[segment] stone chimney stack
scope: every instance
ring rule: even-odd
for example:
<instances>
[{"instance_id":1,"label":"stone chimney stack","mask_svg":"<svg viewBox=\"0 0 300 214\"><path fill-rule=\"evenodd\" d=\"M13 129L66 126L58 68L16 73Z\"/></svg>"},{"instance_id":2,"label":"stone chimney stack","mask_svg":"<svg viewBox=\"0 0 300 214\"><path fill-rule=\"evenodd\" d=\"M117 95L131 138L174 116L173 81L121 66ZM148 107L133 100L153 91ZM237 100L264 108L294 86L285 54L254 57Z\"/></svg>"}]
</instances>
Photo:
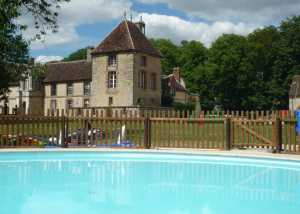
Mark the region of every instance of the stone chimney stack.
<instances>
[{"instance_id":1,"label":"stone chimney stack","mask_svg":"<svg viewBox=\"0 0 300 214\"><path fill-rule=\"evenodd\" d=\"M92 57L91 53L94 49L93 45L91 45L91 46L87 48L87 62L88 62L92 61Z\"/></svg>"},{"instance_id":2,"label":"stone chimney stack","mask_svg":"<svg viewBox=\"0 0 300 214\"><path fill-rule=\"evenodd\" d=\"M176 80L180 83L180 69L178 66L177 68L173 68L173 75Z\"/></svg>"},{"instance_id":3,"label":"stone chimney stack","mask_svg":"<svg viewBox=\"0 0 300 214\"><path fill-rule=\"evenodd\" d=\"M30 65L33 66L34 66L34 64L35 58L31 58L30 56L29 61Z\"/></svg>"}]
</instances>

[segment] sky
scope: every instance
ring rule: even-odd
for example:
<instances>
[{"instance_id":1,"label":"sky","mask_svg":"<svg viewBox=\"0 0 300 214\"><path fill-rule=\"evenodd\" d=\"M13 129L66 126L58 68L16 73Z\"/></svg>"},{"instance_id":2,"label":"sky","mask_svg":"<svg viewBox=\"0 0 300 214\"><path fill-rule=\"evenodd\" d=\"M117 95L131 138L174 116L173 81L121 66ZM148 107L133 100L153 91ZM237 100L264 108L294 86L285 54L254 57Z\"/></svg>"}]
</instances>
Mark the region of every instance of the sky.
<instances>
[{"instance_id":1,"label":"sky","mask_svg":"<svg viewBox=\"0 0 300 214\"><path fill-rule=\"evenodd\" d=\"M292 14L299 15L300 7L300 0L198 0L100 0L71 0L71 2L60 4L58 21L59 28L59 32L55 34L50 33L46 37L42 39L45 42L37 41L33 42L30 47L30 56L36 59L37 62L45 62L55 60L59 60L80 49L92 45L95 47L124 19L124 12L126 7L126 17L129 21L132 12L134 22L140 20L141 10L141 6L143 9L142 17L146 25L146 36L149 38L163 38L170 39L174 44L179 45L182 40L194 40L202 42L208 49L212 42L224 33L233 33L246 36L255 29L262 28L267 25L279 26L281 21L291 17ZM37 31L34 27L34 19L29 15L21 17L15 21L21 24L26 24L30 27L22 33L25 39L29 39L35 35Z\"/></svg>"}]
</instances>

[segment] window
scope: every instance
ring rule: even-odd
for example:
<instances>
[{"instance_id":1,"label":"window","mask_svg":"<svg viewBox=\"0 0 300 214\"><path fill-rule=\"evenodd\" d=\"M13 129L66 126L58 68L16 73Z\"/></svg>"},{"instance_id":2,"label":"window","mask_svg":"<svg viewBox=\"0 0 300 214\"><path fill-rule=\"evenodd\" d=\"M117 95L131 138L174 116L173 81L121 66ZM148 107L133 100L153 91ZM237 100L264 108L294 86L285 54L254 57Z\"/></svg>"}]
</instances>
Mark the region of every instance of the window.
<instances>
[{"instance_id":1,"label":"window","mask_svg":"<svg viewBox=\"0 0 300 214\"><path fill-rule=\"evenodd\" d=\"M36 82L35 85L35 89L36 91L40 91L40 82Z\"/></svg>"},{"instance_id":2,"label":"window","mask_svg":"<svg viewBox=\"0 0 300 214\"><path fill-rule=\"evenodd\" d=\"M171 89L171 94L174 95L175 95L175 86L172 86Z\"/></svg>"},{"instance_id":3,"label":"window","mask_svg":"<svg viewBox=\"0 0 300 214\"><path fill-rule=\"evenodd\" d=\"M151 100L151 103L154 103L155 102L154 98L151 98L150 102Z\"/></svg>"},{"instance_id":4,"label":"window","mask_svg":"<svg viewBox=\"0 0 300 214\"><path fill-rule=\"evenodd\" d=\"M112 105L113 103L113 97L109 97L109 105Z\"/></svg>"},{"instance_id":5,"label":"window","mask_svg":"<svg viewBox=\"0 0 300 214\"><path fill-rule=\"evenodd\" d=\"M155 76L156 75L152 74L150 76L150 90L154 90L155 88L154 89Z\"/></svg>"},{"instance_id":6,"label":"window","mask_svg":"<svg viewBox=\"0 0 300 214\"><path fill-rule=\"evenodd\" d=\"M69 108L73 107L73 100L67 100L67 108Z\"/></svg>"},{"instance_id":7,"label":"window","mask_svg":"<svg viewBox=\"0 0 300 214\"><path fill-rule=\"evenodd\" d=\"M89 107L89 99L85 99L84 102L84 107Z\"/></svg>"},{"instance_id":8,"label":"window","mask_svg":"<svg viewBox=\"0 0 300 214\"><path fill-rule=\"evenodd\" d=\"M146 56L142 56L141 59L141 64L142 66L146 66Z\"/></svg>"},{"instance_id":9,"label":"window","mask_svg":"<svg viewBox=\"0 0 300 214\"><path fill-rule=\"evenodd\" d=\"M51 112L53 108L55 112L56 110L56 100L51 100Z\"/></svg>"},{"instance_id":10,"label":"window","mask_svg":"<svg viewBox=\"0 0 300 214\"><path fill-rule=\"evenodd\" d=\"M51 85L51 96L56 96L56 85Z\"/></svg>"},{"instance_id":11,"label":"window","mask_svg":"<svg viewBox=\"0 0 300 214\"><path fill-rule=\"evenodd\" d=\"M116 87L116 72L109 72L109 89L115 89Z\"/></svg>"},{"instance_id":12,"label":"window","mask_svg":"<svg viewBox=\"0 0 300 214\"><path fill-rule=\"evenodd\" d=\"M85 83L84 86L84 94L90 94L90 83Z\"/></svg>"},{"instance_id":13,"label":"window","mask_svg":"<svg viewBox=\"0 0 300 214\"><path fill-rule=\"evenodd\" d=\"M73 84L68 84L67 87L67 95L72 95L73 93Z\"/></svg>"},{"instance_id":14,"label":"window","mask_svg":"<svg viewBox=\"0 0 300 214\"><path fill-rule=\"evenodd\" d=\"M28 79L27 77L24 81L24 91L28 91Z\"/></svg>"},{"instance_id":15,"label":"window","mask_svg":"<svg viewBox=\"0 0 300 214\"><path fill-rule=\"evenodd\" d=\"M145 89L145 73L141 72L140 75L140 87L141 89Z\"/></svg>"},{"instance_id":16,"label":"window","mask_svg":"<svg viewBox=\"0 0 300 214\"><path fill-rule=\"evenodd\" d=\"M109 65L112 66L116 66L116 55L112 56L109 56Z\"/></svg>"}]
</instances>

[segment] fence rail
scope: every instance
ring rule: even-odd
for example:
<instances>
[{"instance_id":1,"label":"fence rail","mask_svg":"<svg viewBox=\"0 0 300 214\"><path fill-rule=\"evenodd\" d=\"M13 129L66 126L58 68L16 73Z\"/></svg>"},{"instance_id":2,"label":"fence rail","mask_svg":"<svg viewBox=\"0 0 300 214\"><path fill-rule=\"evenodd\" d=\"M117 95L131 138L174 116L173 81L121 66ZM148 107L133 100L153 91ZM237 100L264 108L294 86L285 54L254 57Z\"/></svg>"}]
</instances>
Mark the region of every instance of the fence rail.
<instances>
[{"instance_id":1,"label":"fence rail","mask_svg":"<svg viewBox=\"0 0 300 214\"><path fill-rule=\"evenodd\" d=\"M294 117L295 112L285 111L254 111L228 112L223 111L219 112L201 111L194 112L149 110L143 112L135 110L114 110L110 112L99 110L86 109L79 113L78 109L59 110L29 109L11 109L16 115L5 115L4 113L9 111L2 109L0 117L0 127L1 135L0 148L14 148L35 147L42 148L50 146L93 148L109 147L132 148L154 148L158 147L177 148L214 149L227 150L235 148L252 148L271 149L281 153L300 154L299 145L299 134L297 130L298 119Z\"/></svg>"}]
</instances>

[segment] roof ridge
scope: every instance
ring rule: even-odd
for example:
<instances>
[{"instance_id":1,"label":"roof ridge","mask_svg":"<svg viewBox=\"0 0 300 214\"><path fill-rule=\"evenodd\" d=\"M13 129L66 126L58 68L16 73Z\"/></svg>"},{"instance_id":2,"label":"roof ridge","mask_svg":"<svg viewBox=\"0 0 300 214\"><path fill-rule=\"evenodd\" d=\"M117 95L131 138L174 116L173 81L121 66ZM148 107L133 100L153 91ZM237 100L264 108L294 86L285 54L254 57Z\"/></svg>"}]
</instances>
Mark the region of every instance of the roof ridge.
<instances>
[{"instance_id":1,"label":"roof ridge","mask_svg":"<svg viewBox=\"0 0 300 214\"><path fill-rule=\"evenodd\" d=\"M73 61L61 62L52 62L54 63L48 62L48 64L59 64L72 63L79 62L88 61L86 60L77 60Z\"/></svg>"},{"instance_id":2,"label":"roof ridge","mask_svg":"<svg viewBox=\"0 0 300 214\"><path fill-rule=\"evenodd\" d=\"M134 49L134 44L131 36L131 32L130 32L128 27L127 20L125 20L126 25L128 33L129 34L132 46L133 51Z\"/></svg>"}]
</instances>

